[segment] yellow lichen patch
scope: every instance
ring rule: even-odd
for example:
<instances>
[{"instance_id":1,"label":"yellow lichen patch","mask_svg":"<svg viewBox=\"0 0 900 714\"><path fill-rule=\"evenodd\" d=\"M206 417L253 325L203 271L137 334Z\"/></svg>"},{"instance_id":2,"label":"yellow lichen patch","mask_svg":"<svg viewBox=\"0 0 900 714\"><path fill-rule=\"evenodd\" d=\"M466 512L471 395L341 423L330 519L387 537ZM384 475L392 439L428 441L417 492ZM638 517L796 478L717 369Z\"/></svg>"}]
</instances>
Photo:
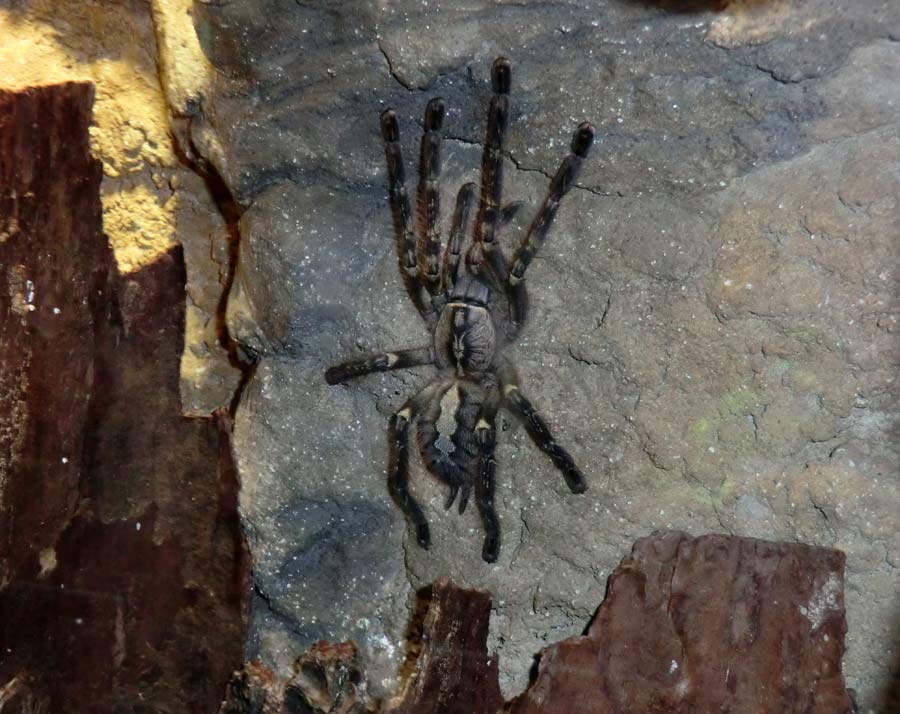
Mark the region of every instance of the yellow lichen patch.
<instances>
[{"instance_id":1,"label":"yellow lichen patch","mask_svg":"<svg viewBox=\"0 0 900 714\"><path fill-rule=\"evenodd\" d=\"M19 461L26 436L28 410L26 399L29 384L28 371L32 357L31 347L27 342L18 347L22 351L21 360L16 364L0 362L0 403L3 407L0 411L0 502L6 490L6 481L11 471L12 465ZM5 350L5 345L0 345Z\"/></svg>"},{"instance_id":2,"label":"yellow lichen patch","mask_svg":"<svg viewBox=\"0 0 900 714\"><path fill-rule=\"evenodd\" d=\"M742 46L762 44L769 41L778 34L783 33L786 27L794 26L798 30L808 29L811 20L801 20L796 11L797 0L731 0L726 8L712 23L706 39L719 47L733 48Z\"/></svg>"},{"instance_id":3,"label":"yellow lichen patch","mask_svg":"<svg viewBox=\"0 0 900 714\"><path fill-rule=\"evenodd\" d=\"M149 176L141 176L129 187L122 186L116 193L106 196L104 207L104 226L122 272L139 269L148 258L168 249L176 243L175 218L173 206L168 205L178 199L173 194L167 201L163 194L156 189Z\"/></svg>"},{"instance_id":4,"label":"yellow lichen patch","mask_svg":"<svg viewBox=\"0 0 900 714\"><path fill-rule=\"evenodd\" d=\"M156 30L158 50L161 59L160 69L167 96L174 113L191 113L195 104L201 101L212 74L212 69L202 50L190 16L193 0L153 0L151 6Z\"/></svg>"},{"instance_id":5,"label":"yellow lichen patch","mask_svg":"<svg viewBox=\"0 0 900 714\"><path fill-rule=\"evenodd\" d=\"M51 574L55 569L58 563L56 553L54 548L50 547L41 551L39 555L39 560L41 569L38 575L39 578L43 578Z\"/></svg>"},{"instance_id":6,"label":"yellow lichen patch","mask_svg":"<svg viewBox=\"0 0 900 714\"><path fill-rule=\"evenodd\" d=\"M105 230L109 236L122 272L129 272L151 262L174 244L173 203L147 199L145 191L135 190L135 186L149 182L149 171L181 171L169 135L167 107L157 76L153 28L147 3L138 1L110 3L79 0L31 0L0 10L0 64L3 68L2 87L12 89L71 80L89 80L95 84L94 126L90 129L92 150L104 166L104 180L101 185Z\"/></svg>"},{"instance_id":7,"label":"yellow lichen patch","mask_svg":"<svg viewBox=\"0 0 900 714\"><path fill-rule=\"evenodd\" d=\"M31 290L28 286L29 281L26 277L25 268L21 265L12 265L7 267L7 274L8 296L10 300L10 307L13 312L21 317L26 316L30 309L33 309L32 301L28 296Z\"/></svg>"},{"instance_id":8,"label":"yellow lichen patch","mask_svg":"<svg viewBox=\"0 0 900 714\"><path fill-rule=\"evenodd\" d=\"M220 248L225 249L225 226L202 180L180 161L172 137L174 133L182 137L188 125L185 115L197 110L213 73L192 30L191 0L22 0L0 9L0 87L15 90L31 86L77 80L95 84L91 149L104 168L101 192L104 225L121 274L137 271L182 242L188 271L189 316L185 341L187 360L181 377L186 410L204 414L229 401L235 375L215 337L215 316L222 289ZM19 226L0 217L0 244L14 235ZM16 298L15 309L28 310L24 298ZM180 118L174 128L170 114ZM27 296L26 285L16 295Z\"/></svg>"}]
</instances>

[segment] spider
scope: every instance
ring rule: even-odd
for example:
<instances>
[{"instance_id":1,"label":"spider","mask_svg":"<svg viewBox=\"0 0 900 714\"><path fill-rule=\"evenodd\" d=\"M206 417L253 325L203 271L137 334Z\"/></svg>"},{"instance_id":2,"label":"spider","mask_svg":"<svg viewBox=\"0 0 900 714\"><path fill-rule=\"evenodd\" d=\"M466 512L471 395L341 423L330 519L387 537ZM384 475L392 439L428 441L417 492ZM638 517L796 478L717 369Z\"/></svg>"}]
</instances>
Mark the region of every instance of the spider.
<instances>
[{"instance_id":1,"label":"spider","mask_svg":"<svg viewBox=\"0 0 900 714\"><path fill-rule=\"evenodd\" d=\"M496 416L502 406L521 419L529 436L559 469L572 493L583 493L588 483L568 452L557 443L544 420L522 392L515 368L502 352L518 335L529 312L525 273L546 238L562 198L570 190L593 141L594 128L586 121L576 129L569 152L551 181L546 197L511 261L497 243L497 233L512 217L521 204L502 205L502 151L509 118L510 60L500 56L492 66L492 89L482 161L480 195L469 246L461 262L476 189L472 182L461 187L456 200L447 247L442 256L439 217L440 132L446 108L441 98L431 98L426 107L421 145L415 222L406 188L397 117L391 108L384 111L380 118L389 182L389 196L401 273L407 292L433 335L430 345L353 358L325 371L329 385L371 373L433 364L439 372L392 416L389 428L391 453L388 474L389 493L414 528L418 545L427 549L431 542L428 521L409 489L409 427L415 423L419 450L426 469L450 488L445 507L449 509L459 495L458 510L463 514L473 488L485 535L481 557L489 563L498 560L501 530L494 505Z\"/></svg>"}]
</instances>

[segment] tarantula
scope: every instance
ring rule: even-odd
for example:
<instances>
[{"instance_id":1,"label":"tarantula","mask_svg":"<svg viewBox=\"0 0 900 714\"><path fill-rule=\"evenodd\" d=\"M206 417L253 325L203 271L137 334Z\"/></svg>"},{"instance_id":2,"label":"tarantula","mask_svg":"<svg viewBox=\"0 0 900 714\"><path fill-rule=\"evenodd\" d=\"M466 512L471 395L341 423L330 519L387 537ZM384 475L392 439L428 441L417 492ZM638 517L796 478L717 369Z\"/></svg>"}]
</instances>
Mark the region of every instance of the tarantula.
<instances>
[{"instance_id":1,"label":"tarantula","mask_svg":"<svg viewBox=\"0 0 900 714\"><path fill-rule=\"evenodd\" d=\"M514 366L503 355L503 348L517 337L529 311L525 272L546 238L561 200L572 186L593 140L594 128L586 121L575 130L570 154L565 157L550 184L547 195L510 262L497 242L497 232L519 208L518 203L502 207L502 151L509 118L510 61L502 56L493 63L491 97L481 168L480 196L469 248L460 263L476 187L471 183L462 186L457 196L447 247L442 256L439 214L440 134L445 108L442 98L430 99L424 112L424 132L421 143L415 225L407 194L396 113L388 108L380 117L389 181L389 197L401 273L408 293L434 337L431 345L355 358L326 370L329 385L374 372L434 364L439 372L390 419L389 492L415 529L417 541L424 549L430 546L430 531L424 512L409 491L409 425L417 423L418 446L426 468L449 487L446 509L459 497L459 513L464 513L472 488L486 535L481 555L485 561L495 562L500 548L500 527L494 505L496 424L497 411L503 406L521 419L529 436L559 469L573 494L586 491L586 480L567 451L558 444L530 401L522 394Z\"/></svg>"}]
</instances>

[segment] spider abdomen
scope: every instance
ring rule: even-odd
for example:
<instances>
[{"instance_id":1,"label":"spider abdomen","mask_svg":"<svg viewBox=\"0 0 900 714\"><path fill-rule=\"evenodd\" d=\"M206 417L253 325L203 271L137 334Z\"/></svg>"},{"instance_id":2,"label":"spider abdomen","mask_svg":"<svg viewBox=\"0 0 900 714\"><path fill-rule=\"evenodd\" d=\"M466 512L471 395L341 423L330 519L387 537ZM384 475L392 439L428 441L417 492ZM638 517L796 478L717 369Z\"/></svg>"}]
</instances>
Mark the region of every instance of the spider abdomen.
<instances>
[{"instance_id":1,"label":"spider abdomen","mask_svg":"<svg viewBox=\"0 0 900 714\"><path fill-rule=\"evenodd\" d=\"M475 426L484 401L483 390L473 383L466 380L453 380L450 385L428 409L419 424L418 431L419 442L424 464L431 473L452 487L461 487L467 493L473 478L473 467L478 454L478 446L475 435Z\"/></svg>"}]
</instances>

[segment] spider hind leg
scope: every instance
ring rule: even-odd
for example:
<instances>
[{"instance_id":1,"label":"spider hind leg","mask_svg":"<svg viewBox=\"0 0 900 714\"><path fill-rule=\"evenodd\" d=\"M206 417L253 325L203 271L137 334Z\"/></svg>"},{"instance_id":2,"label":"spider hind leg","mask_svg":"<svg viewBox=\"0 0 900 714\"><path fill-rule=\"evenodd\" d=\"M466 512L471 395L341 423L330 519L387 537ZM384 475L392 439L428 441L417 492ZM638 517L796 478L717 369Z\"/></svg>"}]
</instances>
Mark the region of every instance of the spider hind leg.
<instances>
[{"instance_id":1,"label":"spider hind leg","mask_svg":"<svg viewBox=\"0 0 900 714\"><path fill-rule=\"evenodd\" d=\"M391 419L389 428L390 460L388 471L388 488L391 496L403 512L409 522L414 526L418 544L425 549L430 548L430 532L427 520L421 507L409 491L409 426L445 386L442 382L433 381L428 384L413 397L408 400L399 411L395 413Z\"/></svg>"},{"instance_id":2,"label":"spider hind leg","mask_svg":"<svg viewBox=\"0 0 900 714\"><path fill-rule=\"evenodd\" d=\"M514 383L505 383L504 388L504 394L506 402L514 413L522 422L526 431L532 440L551 460L556 467L562 474L571 492L578 494L587 491L587 481L569 453L562 446L557 443L548 426L539 414L533 404L525 397Z\"/></svg>"},{"instance_id":3,"label":"spider hind leg","mask_svg":"<svg viewBox=\"0 0 900 714\"><path fill-rule=\"evenodd\" d=\"M391 433L392 461L389 471L389 477L388 484L390 493L405 515L415 528L417 542L423 548L428 549L431 543L429 526L421 507L410 493L408 489L409 467L408 440L408 431L411 414L409 408L403 408L392 418L390 428Z\"/></svg>"},{"instance_id":4,"label":"spider hind leg","mask_svg":"<svg viewBox=\"0 0 900 714\"><path fill-rule=\"evenodd\" d=\"M492 563L498 560L501 540L499 519L494 505L496 462L494 455L496 444L496 432L495 423L499 402L499 395L495 392L482 408L475 430L475 436L479 451L475 481L476 502L485 532L485 537L482 550L482 558L485 562Z\"/></svg>"}]
</instances>

